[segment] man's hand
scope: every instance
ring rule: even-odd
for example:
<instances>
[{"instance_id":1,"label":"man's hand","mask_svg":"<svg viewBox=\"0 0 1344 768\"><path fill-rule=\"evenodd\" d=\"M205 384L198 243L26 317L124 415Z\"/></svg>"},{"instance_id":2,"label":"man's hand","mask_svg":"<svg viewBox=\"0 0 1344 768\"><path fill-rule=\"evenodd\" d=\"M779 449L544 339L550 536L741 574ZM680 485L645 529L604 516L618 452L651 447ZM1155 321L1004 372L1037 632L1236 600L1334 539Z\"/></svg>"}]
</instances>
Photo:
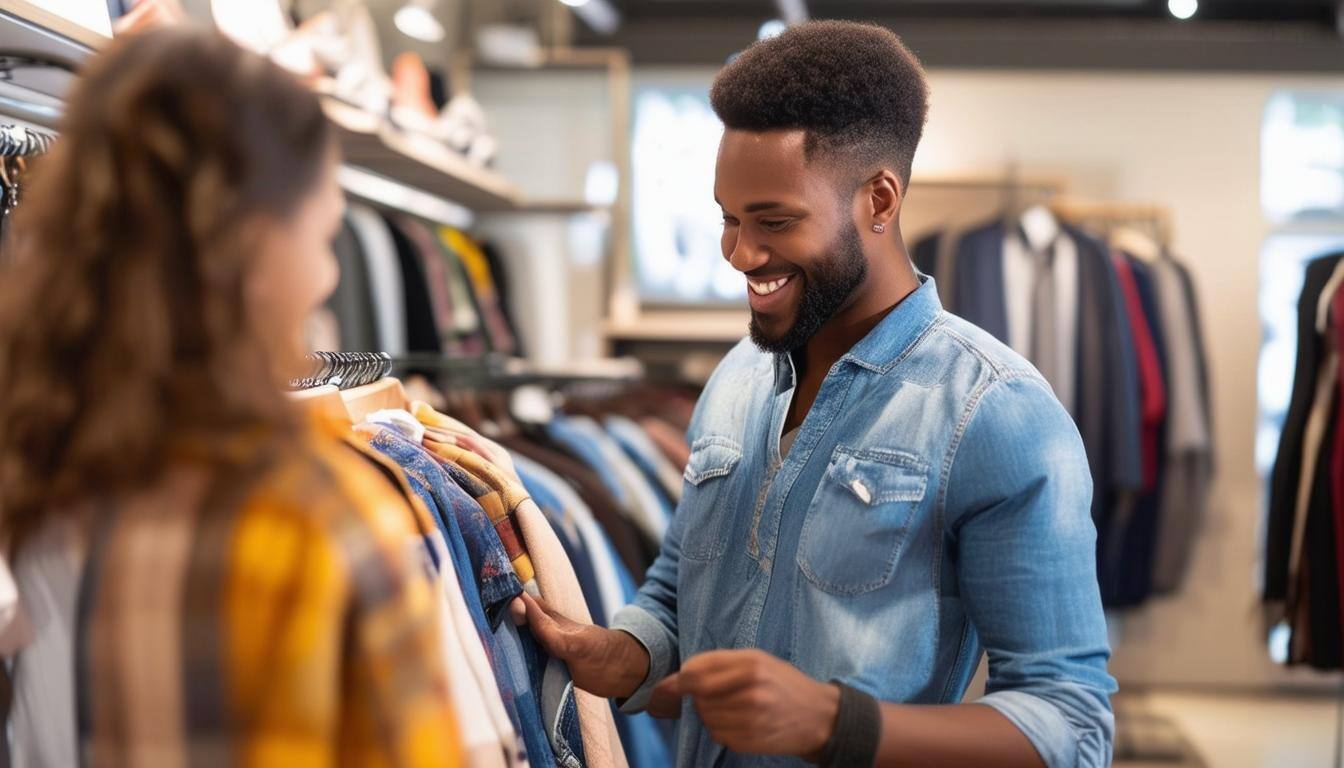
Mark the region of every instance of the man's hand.
<instances>
[{"instance_id":1,"label":"man's hand","mask_svg":"<svg viewBox=\"0 0 1344 768\"><path fill-rule=\"evenodd\" d=\"M737 753L793 755L816 761L833 733L839 708L840 694L838 687L813 680L791 665L765 652L757 650L723 650L703 653L686 661L679 672L666 678L658 687L654 695L689 696L714 740Z\"/></svg>"},{"instance_id":2,"label":"man's hand","mask_svg":"<svg viewBox=\"0 0 1344 768\"><path fill-rule=\"evenodd\" d=\"M512 606L515 617L526 620L536 638L549 654L566 662L575 685L592 694L606 698L622 698L631 696L649 675L649 656L641 643L625 632L609 630L593 625L583 625L568 619L529 595L523 594Z\"/></svg>"}]
</instances>

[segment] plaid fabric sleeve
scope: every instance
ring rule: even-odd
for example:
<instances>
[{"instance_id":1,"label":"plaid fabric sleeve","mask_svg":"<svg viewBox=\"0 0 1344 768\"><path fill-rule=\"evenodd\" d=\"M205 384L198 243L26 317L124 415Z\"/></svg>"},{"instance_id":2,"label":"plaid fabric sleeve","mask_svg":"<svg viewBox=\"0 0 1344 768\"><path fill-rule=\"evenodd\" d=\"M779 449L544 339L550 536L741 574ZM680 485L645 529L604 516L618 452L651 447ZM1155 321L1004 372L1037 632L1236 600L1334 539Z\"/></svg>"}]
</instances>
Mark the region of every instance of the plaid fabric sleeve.
<instances>
[{"instance_id":1,"label":"plaid fabric sleeve","mask_svg":"<svg viewBox=\"0 0 1344 768\"><path fill-rule=\"evenodd\" d=\"M85 758L94 763L164 762L195 765L263 765L458 766L462 752L442 654L440 606L417 535L414 514L375 469L340 454L334 445L258 456L248 471L173 483L106 516L92 544L81 591L77 636L78 714Z\"/></svg>"},{"instance_id":2,"label":"plaid fabric sleeve","mask_svg":"<svg viewBox=\"0 0 1344 768\"><path fill-rule=\"evenodd\" d=\"M537 595L534 566L525 546L516 517L517 505L528 496L515 489L494 474L492 466L479 456L454 445L426 438L423 443L424 447L444 462L451 478L480 504L490 518L519 579L532 594Z\"/></svg>"},{"instance_id":3,"label":"plaid fabric sleeve","mask_svg":"<svg viewBox=\"0 0 1344 768\"><path fill-rule=\"evenodd\" d=\"M430 567L419 544L413 512L368 465L336 455L328 455L329 482L343 493L304 485L309 476L252 501L240 517L233 538L231 575L226 600L230 647L228 680L235 717L246 720L244 764L267 765L329 764L433 766L461 765L461 741L451 703L441 641L440 602L434 592Z\"/></svg>"}]
</instances>

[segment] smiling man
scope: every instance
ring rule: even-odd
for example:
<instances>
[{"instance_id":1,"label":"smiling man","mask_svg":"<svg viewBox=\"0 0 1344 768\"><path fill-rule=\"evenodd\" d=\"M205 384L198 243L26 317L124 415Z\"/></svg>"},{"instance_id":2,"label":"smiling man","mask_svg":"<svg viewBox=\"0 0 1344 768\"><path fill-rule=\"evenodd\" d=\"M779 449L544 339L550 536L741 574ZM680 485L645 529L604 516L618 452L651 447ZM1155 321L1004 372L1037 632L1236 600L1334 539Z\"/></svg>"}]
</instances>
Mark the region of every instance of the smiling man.
<instances>
[{"instance_id":1,"label":"smiling man","mask_svg":"<svg viewBox=\"0 0 1344 768\"><path fill-rule=\"evenodd\" d=\"M889 30L850 23L818 21L752 46L718 75L710 98L725 126L713 190L724 215L723 255L745 277L752 316L749 336L724 359L704 391L688 435L692 448L683 500L636 602L622 611L612 630L578 625L527 598L526 615L544 644L568 662L576 685L623 701L623 707L679 715L678 766L786 765L806 761L836 766L1104 766L1110 764L1113 727L1107 639L1095 572L1089 472L1078 432L1044 380L1029 364L987 334L942 310L932 281L913 270L898 222L927 113L927 84L918 61ZM983 651L990 658L987 693L973 703L960 703Z\"/></svg>"}]
</instances>

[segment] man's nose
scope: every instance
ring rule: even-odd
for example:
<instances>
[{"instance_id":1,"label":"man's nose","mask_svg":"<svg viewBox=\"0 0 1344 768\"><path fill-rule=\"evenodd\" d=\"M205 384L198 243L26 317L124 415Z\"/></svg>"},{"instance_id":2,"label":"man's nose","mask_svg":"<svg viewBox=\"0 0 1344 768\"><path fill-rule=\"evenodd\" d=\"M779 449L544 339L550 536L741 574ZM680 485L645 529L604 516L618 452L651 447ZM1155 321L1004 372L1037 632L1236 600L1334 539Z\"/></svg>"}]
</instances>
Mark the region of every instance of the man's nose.
<instances>
[{"instance_id":1,"label":"man's nose","mask_svg":"<svg viewBox=\"0 0 1344 768\"><path fill-rule=\"evenodd\" d=\"M727 258L731 266L740 272L747 273L760 268L769 262L770 256L767 250L740 232Z\"/></svg>"}]
</instances>

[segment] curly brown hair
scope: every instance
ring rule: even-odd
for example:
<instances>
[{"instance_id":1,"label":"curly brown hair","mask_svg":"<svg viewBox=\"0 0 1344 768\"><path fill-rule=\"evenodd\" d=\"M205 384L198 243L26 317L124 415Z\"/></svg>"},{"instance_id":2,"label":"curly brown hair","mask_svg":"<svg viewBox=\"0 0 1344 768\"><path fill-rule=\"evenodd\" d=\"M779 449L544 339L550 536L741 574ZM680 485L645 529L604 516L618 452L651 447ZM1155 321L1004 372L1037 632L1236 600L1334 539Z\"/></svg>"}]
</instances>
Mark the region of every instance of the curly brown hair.
<instances>
[{"instance_id":1,"label":"curly brown hair","mask_svg":"<svg viewBox=\"0 0 1344 768\"><path fill-rule=\"evenodd\" d=\"M243 285L255 258L250 233L256 220L288 217L319 180L332 149L333 133L316 98L284 70L213 33L177 27L119 39L90 61L72 90L56 146L30 173L0 272L0 533L14 546L55 508L141 489L160 478L179 445L220 446L228 436L259 429L293 435L296 427L263 347L264 330L248 317Z\"/></svg>"}]
</instances>

